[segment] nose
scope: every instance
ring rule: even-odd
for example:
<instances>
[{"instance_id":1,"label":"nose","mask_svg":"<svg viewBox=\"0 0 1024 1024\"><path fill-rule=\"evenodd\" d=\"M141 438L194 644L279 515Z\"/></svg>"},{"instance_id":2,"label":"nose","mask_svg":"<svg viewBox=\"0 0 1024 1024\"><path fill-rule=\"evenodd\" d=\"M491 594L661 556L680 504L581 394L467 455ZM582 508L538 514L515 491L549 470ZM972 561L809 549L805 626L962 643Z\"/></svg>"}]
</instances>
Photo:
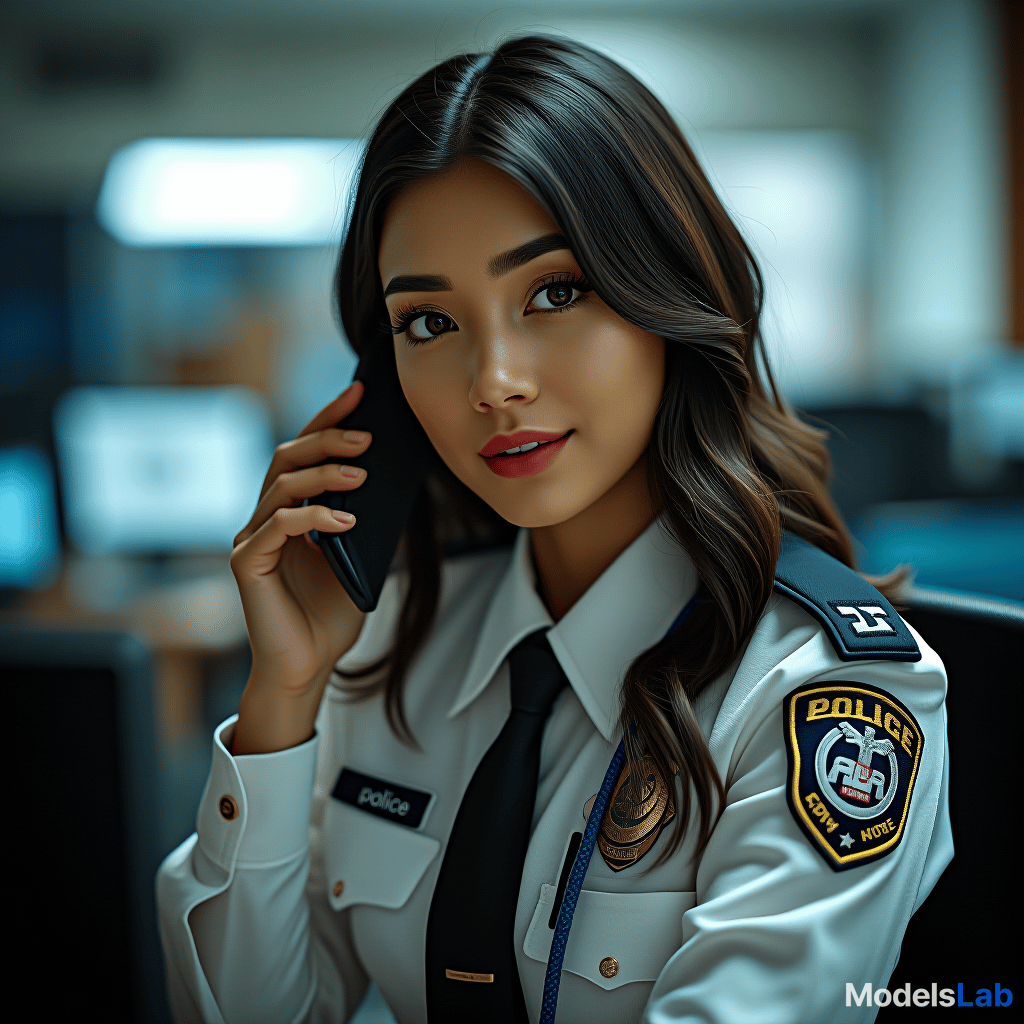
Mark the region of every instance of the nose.
<instances>
[{"instance_id":1,"label":"nose","mask_svg":"<svg viewBox=\"0 0 1024 1024\"><path fill-rule=\"evenodd\" d=\"M540 389L529 347L517 342L510 332L492 330L480 338L474 353L475 364L469 398L474 410L485 412L491 409L500 409L517 404L527 405L538 397Z\"/></svg>"}]
</instances>

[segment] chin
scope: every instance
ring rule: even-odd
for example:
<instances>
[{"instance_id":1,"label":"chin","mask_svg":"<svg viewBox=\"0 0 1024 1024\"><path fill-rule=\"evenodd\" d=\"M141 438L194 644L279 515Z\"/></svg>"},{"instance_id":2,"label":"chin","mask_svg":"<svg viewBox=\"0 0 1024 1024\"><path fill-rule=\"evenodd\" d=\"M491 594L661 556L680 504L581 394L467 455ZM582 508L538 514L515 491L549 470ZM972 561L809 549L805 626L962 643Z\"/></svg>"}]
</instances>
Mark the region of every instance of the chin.
<instances>
[{"instance_id":1,"label":"chin","mask_svg":"<svg viewBox=\"0 0 1024 1024\"><path fill-rule=\"evenodd\" d=\"M566 521L577 514L577 509L567 513L545 513L519 509L511 510L504 510L500 507L492 505L493 509L507 521L518 527L530 529L536 529L549 526L553 526Z\"/></svg>"},{"instance_id":2,"label":"chin","mask_svg":"<svg viewBox=\"0 0 1024 1024\"><path fill-rule=\"evenodd\" d=\"M554 526L572 519L583 511L592 502L584 500L565 501L564 486L558 490L564 492L556 495L532 494L511 495L476 492L491 508L507 521L519 527L533 529Z\"/></svg>"}]
</instances>

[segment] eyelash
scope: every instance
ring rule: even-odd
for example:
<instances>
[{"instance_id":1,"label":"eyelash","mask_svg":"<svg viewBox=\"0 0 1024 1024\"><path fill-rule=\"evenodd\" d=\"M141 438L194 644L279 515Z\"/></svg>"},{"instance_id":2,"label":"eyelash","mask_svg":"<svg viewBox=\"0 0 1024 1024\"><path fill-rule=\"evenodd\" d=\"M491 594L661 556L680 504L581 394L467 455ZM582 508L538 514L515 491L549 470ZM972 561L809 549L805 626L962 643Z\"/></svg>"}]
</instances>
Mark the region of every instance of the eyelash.
<instances>
[{"instance_id":1,"label":"eyelash","mask_svg":"<svg viewBox=\"0 0 1024 1024\"><path fill-rule=\"evenodd\" d=\"M407 332L412 323L426 315L436 313L446 316L441 311L431 307L415 306L399 307L395 314L396 323L388 325L392 334L397 335ZM411 338L410 343L423 343L421 342L413 342Z\"/></svg>"},{"instance_id":2,"label":"eyelash","mask_svg":"<svg viewBox=\"0 0 1024 1024\"><path fill-rule=\"evenodd\" d=\"M533 312L552 313L561 313L573 308L586 299L592 290L592 286L586 278L579 274L563 273L553 275L536 287L530 297L530 303L534 301L538 295L556 285L561 284L568 284L581 293L578 297L565 305L551 309L535 310Z\"/></svg>"},{"instance_id":3,"label":"eyelash","mask_svg":"<svg viewBox=\"0 0 1024 1024\"><path fill-rule=\"evenodd\" d=\"M550 309L535 309L533 313L561 313L574 308L587 298L593 287L583 275L571 273L561 273L545 278L531 293L528 305L534 301L539 294L559 284L569 284L581 294L566 305ZM395 314L396 323L388 324L391 333L395 335L407 333L410 326L421 317L434 313L449 317L438 309L428 306L399 307ZM427 339L418 339L408 338L410 345L426 344Z\"/></svg>"}]
</instances>

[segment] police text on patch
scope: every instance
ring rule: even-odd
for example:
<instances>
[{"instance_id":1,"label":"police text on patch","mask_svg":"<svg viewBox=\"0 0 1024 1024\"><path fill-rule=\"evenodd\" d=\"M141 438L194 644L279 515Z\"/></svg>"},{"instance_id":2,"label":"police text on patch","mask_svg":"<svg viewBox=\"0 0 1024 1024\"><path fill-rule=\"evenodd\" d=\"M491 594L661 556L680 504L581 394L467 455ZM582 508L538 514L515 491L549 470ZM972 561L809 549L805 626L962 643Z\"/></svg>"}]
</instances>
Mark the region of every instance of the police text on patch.
<instances>
[{"instance_id":1,"label":"police text on patch","mask_svg":"<svg viewBox=\"0 0 1024 1024\"><path fill-rule=\"evenodd\" d=\"M894 696L869 684L836 680L799 687L787 696L784 709L786 746L789 765L787 799L795 819L833 870L843 870L870 862L893 851L902 838L925 738L913 714Z\"/></svg>"},{"instance_id":2,"label":"police text on patch","mask_svg":"<svg viewBox=\"0 0 1024 1024\"><path fill-rule=\"evenodd\" d=\"M343 767L331 795L336 799L362 811L403 826L415 829L421 825L433 800L433 794L391 781L380 779L347 767Z\"/></svg>"}]
</instances>

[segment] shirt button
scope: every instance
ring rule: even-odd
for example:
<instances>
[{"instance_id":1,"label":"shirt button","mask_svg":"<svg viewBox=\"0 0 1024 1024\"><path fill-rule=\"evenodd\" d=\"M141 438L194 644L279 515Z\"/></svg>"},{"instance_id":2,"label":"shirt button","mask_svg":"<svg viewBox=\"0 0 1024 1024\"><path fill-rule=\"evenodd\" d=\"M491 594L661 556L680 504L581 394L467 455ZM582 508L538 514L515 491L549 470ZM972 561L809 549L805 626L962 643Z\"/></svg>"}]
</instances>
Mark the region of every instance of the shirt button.
<instances>
[{"instance_id":1,"label":"shirt button","mask_svg":"<svg viewBox=\"0 0 1024 1024\"><path fill-rule=\"evenodd\" d=\"M335 882L333 889L333 894L336 898L341 896L344 890L344 883L341 879Z\"/></svg>"},{"instance_id":2,"label":"shirt button","mask_svg":"<svg viewBox=\"0 0 1024 1024\"><path fill-rule=\"evenodd\" d=\"M599 966L599 970L602 976L606 978L611 978L617 975L619 968L618 961L614 958L609 956L601 960Z\"/></svg>"},{"instance_id":3,"label":"shirt button","mask_svg":"<svg viewBox=\"0 0 1024 1024\"><path fill-rule=\"evenodd\" d=\"M237 817L238 811L237 805L234 799L229 795L223 795L219 801L219 810L222 817L226 820L230 821Z\"/></svg>"}]
</instances>

